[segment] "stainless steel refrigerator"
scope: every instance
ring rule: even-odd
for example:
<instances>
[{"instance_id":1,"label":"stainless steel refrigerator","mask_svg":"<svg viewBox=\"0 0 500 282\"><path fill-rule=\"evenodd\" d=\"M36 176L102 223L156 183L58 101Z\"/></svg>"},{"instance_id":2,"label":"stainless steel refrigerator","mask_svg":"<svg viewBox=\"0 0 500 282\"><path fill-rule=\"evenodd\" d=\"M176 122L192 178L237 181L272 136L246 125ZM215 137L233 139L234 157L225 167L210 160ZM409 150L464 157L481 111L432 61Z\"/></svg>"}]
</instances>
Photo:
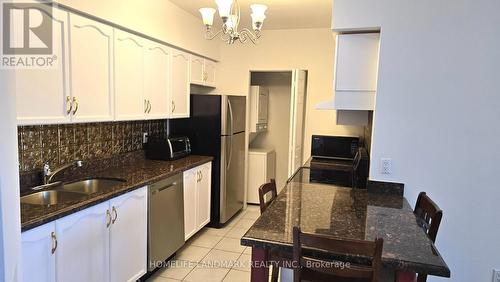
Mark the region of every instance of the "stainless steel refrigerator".
<instances>
[{"instance_id":1,"label":"stainless steel refrigerator","mask_svg":"<svg viewBox=\"0 0 500 282\"><path fill-rule=\"evenodd\" d=\"M212 165L211 221L210 226L219 227L223 225L243 207L244 193L245 139L246 115L246 97L239 96L201 95L192 94L190 103L191 105L190 118L186 119L170 120L170 135L187 135L190 139L193 154L214 156Z\"/></svg>"}]
</instances>

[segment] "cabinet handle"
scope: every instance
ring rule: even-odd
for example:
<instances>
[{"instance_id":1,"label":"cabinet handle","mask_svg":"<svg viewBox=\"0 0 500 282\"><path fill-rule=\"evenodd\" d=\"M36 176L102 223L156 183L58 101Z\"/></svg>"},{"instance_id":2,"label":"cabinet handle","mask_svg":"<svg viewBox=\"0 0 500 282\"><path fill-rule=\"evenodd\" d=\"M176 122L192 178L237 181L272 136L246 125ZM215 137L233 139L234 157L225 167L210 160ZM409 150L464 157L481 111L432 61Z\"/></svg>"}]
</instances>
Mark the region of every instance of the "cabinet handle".
<instances>
[{"instance_id":1,"label":"cabinet handle","mask_svg":"<svg viewBox=\"0 0 500 282\"><path fill-rule=\"evenodd\" d=\"M69 96L67 96L66 101L66 109L67 115L70 115L72 111L73 107L73 102L72 104L71 97ZM69 108L68 110L68 106L69 104Z\"/></svg>"},{"instance_id":2,"label":"cabinet handle","mask_svg":"<svg viewBox=\"0 0 500 282\"><path fill-rule=\"evenodd\" d=\"M144 99L144 112L146 115L148 108L148 103L146 99Z\"/></svg>"},{"instance_id":3,"label":"cabinet handle","mask_svg":"<svg viewBox=\"0 0 500 282\"><path fill-rule=\"evenodd\" d=\"M151 112L152 106L151 102L148 100L149 107L148 114Z\"/></svg>"},{"instance_id":4,"label":"cabinet handle","mask_svg":"<svg viewBox=\"0 0 500 282\"><path fill-rule=\"evenodd\" d=\"M52 246L51 253L54 254L57 248L58 244L57 238L55 232L52 232L51 235L52 242Z\"/></svg>"},{"instance_id":5,"label":"cabinet handle","mask_svg":"<svg viewBox=\"0 0 500 282\"><path fill-rule=\"evenodd\" d=\"M115 216L112 220L112 224L114 224L117 219L117 217L118 217L116 208L113 206L112 208L112 212L113 212Z\"/></svg>"},{"instance_id":6,"label":"cabinet handle","mask_svg":"<svg viewBox=\"0 0 500 282\"><path fill-rule=\"evenodd\" d=\"M109 210L109 208L106 212L107 222L106 226L108 229L111 224L111 218L112 220L111 215L111 214Z\"/></svg>"},{"instance_id":7,"label":"cabinet handle","mask_svg":"<svg viewBox=\"0 0 500 282\"><path fill-rule=\"evenodd\" d=\"M200 183L203 179L203 173L204 172L200 171Z\"/></svg>"},{"instance_id":8,"label":"cabinet handle","mask_svg":"<svg viewBox=\"0 0 500 282\"><path fill-rule=\"evenodd\" d=\"M73 115L76 115L77 112L79 107L79 104L76 97L73 97L73 103L75 103L75 109L73 111Z\"/></svg>"},{"instance_id":9,"label":"cabinet handle","mask_svg":"<svg viewBox=\"0 0 500 282\"><path fill-rule=\"evenodd\" d=\"M176 102L172 101L172 110L171 110L173 114L175 111L175 107L176 109L175 104L175 103Z\"/></svg>"}]
</instances>

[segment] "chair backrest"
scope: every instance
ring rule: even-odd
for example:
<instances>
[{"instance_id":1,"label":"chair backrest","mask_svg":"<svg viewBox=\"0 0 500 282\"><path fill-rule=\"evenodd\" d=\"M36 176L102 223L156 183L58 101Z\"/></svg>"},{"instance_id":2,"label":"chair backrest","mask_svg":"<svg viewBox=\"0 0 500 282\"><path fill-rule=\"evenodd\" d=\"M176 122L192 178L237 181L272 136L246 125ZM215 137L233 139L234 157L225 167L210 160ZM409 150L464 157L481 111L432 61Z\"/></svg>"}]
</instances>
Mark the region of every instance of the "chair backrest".
<instances>
[{"instance_id":1,"label":"chair backrest","mask_svg":"<svg viewBox=\"0 0 500 282\"><path fill-rule=\"evenodd\" d=\"M259 198L260 208L261 214L265 211L270 204L274 201L277 196L277 192L276 183L274 179L271 179L269 183L266 183L260 186L259 191ZM271 193L270 199L266 201L266 194Z\"/></svg>"},{"instance_id":2,"label":"chair backrest","mask_svg":"<svg viewBox=\"0 0 500 282\"><path fill-rule=\"evenodd\" d=\"M418 197L415 207L414 213L417 217L419 221L419 225L423 228L433 242L435 242L437 234L439 228L443 213L441 209L437 206L435 202L427 196L425 192L421 192Z\"/></svg>"},{"instance_id":3,"label":"chair backrest","mask_svg":"<svg viewBox=\"0 0 500 282\"><path fill-rule=\"evenodd\" d=\"M351 278L355 278L365 281L378 282L381 269L381 261L383 245L383 238L378 238L373 241L351 240L341 239L325 235L302 233L299 227L294 227L293 232L293 256L294 268L294 281L299 282L302 278L313 281L332 281L332 277ZM304 256L302 252L304 247L309 248L322 250L331 253L342 254L372 258L371 265L362 265L344 262L344 265L340 262L335 262Z\"/></svg>"}]
</instances>

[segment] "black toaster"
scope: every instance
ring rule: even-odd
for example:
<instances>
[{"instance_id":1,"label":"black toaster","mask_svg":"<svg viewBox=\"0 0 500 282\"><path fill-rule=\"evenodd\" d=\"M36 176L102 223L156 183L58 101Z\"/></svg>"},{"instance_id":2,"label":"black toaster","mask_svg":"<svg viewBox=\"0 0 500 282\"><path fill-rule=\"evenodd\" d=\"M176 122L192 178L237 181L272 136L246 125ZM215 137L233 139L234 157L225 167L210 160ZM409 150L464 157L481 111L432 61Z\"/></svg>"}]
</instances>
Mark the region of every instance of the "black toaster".
<instances>
[{"instance_id":1,"label":"black toaster","mask_svg":"<svg viewBox=\"0 0 500 282\"><path fill-rule=\"evenodd\" d=\"M154 136L151 136L148 141L145 147L146 155L146 159L159 160L173 160L181 158L186 156L191 153L191 147L190 142L188 137L184 136L162 138Z\"/></svg>"}]
</instances>

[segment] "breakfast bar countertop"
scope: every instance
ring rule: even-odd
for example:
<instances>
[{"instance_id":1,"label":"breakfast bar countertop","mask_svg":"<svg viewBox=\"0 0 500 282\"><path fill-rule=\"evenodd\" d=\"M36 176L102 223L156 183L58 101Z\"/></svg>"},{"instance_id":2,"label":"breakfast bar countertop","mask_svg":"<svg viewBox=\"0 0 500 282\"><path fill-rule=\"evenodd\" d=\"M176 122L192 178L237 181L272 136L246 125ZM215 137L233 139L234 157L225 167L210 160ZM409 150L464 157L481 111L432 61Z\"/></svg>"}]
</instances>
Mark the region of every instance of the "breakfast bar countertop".
<instances>
[{"instance_id":1,"label":"breakfast bar countertop","mask_svg":"<svg viewBox=\"0 0 500 282\"><path fill-rule=\"evenodd\" d=\"M412 209L407 200L403 196L373 193L363 190L308 182L307 175L309 168L302 168L279 194L275 200L258 219L242 238L240 244L261 249L278 248L286 252L291 252L293 244L293 226L299 226L305 232L330 235L341 238L364 240L374 240L377 236L384 239L382 260L384 267L411 271L438 276L450 277L450 270L432 242L418 224ZM357 259L342 256L342 254L330 254L337 259Z\"/></svg>"},{"instance_id":2,"label":"breakfast bar countertop","mask_svg":"<svg viewBox=\"0 0 500 282\"><path fill-rule=\"evenodd\" d=\"M105 177L106 178L119 178L127 181L114 186L109 190L103 191L88 195L84 199L77 202L60 204L48 206L25 204L21 204L21 230L26 231L41 225L92 206L128 192L151 184L213 160L213 157L192 155L177 160L169 161L158 161L146 159L142 151L130 153L120 157L102 160L92 165L86 165L80 170L75 170L72 176L66 176L66 180L72 181L81 179Z\"/></svg>"}]
</instances>

